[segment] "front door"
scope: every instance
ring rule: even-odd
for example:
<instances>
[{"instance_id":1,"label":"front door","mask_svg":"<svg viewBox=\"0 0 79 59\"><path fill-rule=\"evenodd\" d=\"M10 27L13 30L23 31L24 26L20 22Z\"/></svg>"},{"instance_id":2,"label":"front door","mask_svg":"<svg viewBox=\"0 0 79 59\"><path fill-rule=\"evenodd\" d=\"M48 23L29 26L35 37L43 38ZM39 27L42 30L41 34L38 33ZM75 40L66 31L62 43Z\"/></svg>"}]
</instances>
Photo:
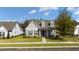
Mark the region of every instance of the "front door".
<instances>
[{"instance_id":1,"label":"front door","mask_svg":"<svg viewBox=\"0 0 79 59\"><path fill-rule=\"evenodd\" d=\"M46 30L41 30L41 36L45 37L46 35Z\"/></svg>"},{"instance_id":2,"label":"front door","mask_svg":"<svg viewBox=\"0 0 79 59\"><path fill-rule=\"evenodd\" d=\"M48 37L51 37L51 30L48 30Z\"/></svg>"}]
</instances>

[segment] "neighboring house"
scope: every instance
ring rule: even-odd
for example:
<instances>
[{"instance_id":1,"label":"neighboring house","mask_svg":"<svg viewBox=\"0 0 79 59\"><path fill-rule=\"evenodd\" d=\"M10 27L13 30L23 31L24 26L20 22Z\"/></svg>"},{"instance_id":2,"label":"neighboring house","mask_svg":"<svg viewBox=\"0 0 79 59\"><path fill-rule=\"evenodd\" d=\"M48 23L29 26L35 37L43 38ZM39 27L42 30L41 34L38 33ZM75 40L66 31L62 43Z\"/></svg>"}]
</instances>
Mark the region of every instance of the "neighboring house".
<instances>
[{"instance_id":1,"label":"neighboring house","mask_svg":"<svg viewBox=\"0 0 79 59\"><path fill-rule=\"evenodd\" d=\"M0 22L0 38L3 37L7 37L7 36L9 32L10 37L19 35L23 34L23 33L22 29L17 22Z\"/></svg>"},{"instance_id":2,"label":"neighboring house","mask_svg":"<svg viewBox=\"0 0 79 59\"><path fill-rule=\"evenodd\" d=\"M25 29L26 36L40 36L49 37L55 35L56 35L55 24L54 26L54 21L50 20L52 21L48 20L41 20L43 21L39 20L32 20L32 22L31 20L29 24Z\"/></svg>"},{"instance_id":3,"label":"neighboring house","mask_svg":"<svg viewBox=\"0 0 79 59\"><path fill-rule=\"evenodd\" d=\"M74 34L75 35L79 35L79 24L75 27Z\"/></svg>"}]
</instances>

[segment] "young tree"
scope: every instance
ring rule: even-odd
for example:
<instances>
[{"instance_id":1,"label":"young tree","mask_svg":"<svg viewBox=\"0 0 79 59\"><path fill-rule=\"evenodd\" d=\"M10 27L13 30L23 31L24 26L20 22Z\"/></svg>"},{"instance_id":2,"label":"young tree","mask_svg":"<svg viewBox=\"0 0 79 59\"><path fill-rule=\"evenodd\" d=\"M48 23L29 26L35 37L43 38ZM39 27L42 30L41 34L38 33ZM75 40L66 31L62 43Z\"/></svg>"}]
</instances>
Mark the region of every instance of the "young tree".
<instances>
[{"instance_id":1,"label":"young tree","mask_svg":"<svg viewBox=\"0 0 79 59\"><path fill-rule=\"evenodd\" d=\"M20 23L20 25L23 29L23 36L25 39L26 36L25 29L29 23L30 21L26 19L24 23Z\"/></svg>"},{"instance_id":2,"label":"young tree","mask_svg":"<svg viewBox=\"0 0 79 59\"><path fill-rule=\"evenodd\" d=\"M64 8L64 10L59 12L59 14L56 20L56 23L55 23L59 31L60 35L64 36L65 35L69 34L69 35L73 33L72 31L74 31L74 27L76 26L76 21L72 20L71 14L68 10L67 12L67 8Z\"/></svg>"}]
</instances>

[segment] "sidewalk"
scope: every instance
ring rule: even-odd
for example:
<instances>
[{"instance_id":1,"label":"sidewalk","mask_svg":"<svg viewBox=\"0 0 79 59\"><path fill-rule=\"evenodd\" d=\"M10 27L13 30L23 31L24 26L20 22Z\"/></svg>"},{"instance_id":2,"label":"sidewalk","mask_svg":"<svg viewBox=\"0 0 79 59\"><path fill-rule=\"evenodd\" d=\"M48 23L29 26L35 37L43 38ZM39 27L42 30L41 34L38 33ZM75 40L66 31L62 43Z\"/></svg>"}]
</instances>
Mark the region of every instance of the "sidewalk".
<instances>
[{"instance_id":1,"label":"sidewalk","mask_svg":"<svg viewBox=\"0 0 79 59\"><path fill-rule=\"evenodd\" d=\"M70 43L75 43L73 44L78 43L79 43L79 42L6 42L8 43L3 42L5 43L0 43L1 44L59 44Z\"/></svg>"},{"instance_id":2,"label":"sidewalk","mask_svg":"<svg viewBox=\"0 0 79 59\"><path fill-rule=\"evenodd\" d=\"M79 46L42 46L36 47L32 46L34 47L0 47L0 49L7 48L16 48L20 49L25 48L79 48Z\"/></svg>"},{"instance_id":3,"label":"sidewalk","mask_svg":"<svg viewBox=\"0 0 79 59\"><path fill-rule=\"evenodd\" d=\"M45 37L42 37L42 43L46 43L46 41Z\"/></svg>"}]
</instances>

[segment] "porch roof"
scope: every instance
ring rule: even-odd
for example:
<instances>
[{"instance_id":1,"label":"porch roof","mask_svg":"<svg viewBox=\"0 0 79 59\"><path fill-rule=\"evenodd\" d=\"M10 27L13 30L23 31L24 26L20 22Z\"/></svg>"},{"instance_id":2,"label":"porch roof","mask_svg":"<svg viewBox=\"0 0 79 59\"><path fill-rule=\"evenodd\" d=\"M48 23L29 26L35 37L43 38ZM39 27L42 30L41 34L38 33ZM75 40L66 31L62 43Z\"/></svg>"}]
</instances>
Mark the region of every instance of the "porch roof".
<instances>
[{"instance_id":1,"label":"porch roof","mask_svg":"<svg viewBox=\"0 0 79 59\"><path fill-rule=\"evenodd\" d=\"M39 30L50 30L55 29L55 27L40 27Z\"/></svg>"}]
</instances>

